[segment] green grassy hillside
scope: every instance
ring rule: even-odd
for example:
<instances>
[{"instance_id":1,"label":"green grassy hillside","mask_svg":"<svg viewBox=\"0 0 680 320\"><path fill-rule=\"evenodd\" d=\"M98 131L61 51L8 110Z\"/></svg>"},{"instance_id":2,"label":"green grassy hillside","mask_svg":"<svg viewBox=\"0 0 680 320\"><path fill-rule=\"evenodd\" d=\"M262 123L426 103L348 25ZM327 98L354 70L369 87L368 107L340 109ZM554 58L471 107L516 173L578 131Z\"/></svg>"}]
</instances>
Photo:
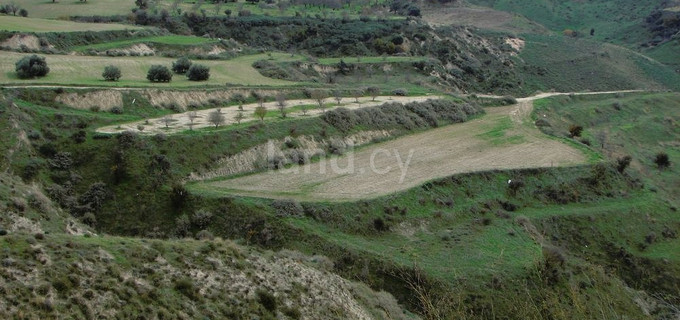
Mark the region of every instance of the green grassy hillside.
<instances>
[{"instance_id":1,"label":"green grassy hillside","mask_svg":"<svg viewBox=\"0 0 680 320\"><path fill-rule=\"evenodd\" d=\"M518 68L522 74L524 90L531 92L535 90L555 90L564 92L575 91L599 91L617 89L635 89L660 90L667 89L676 90L680 89L680 75L666 65L645 57L633 51L613 45L585 39L576 39L559 35L525 35L525 47L518 56Z\"/></svg>"},{"instance_id":2,"label":"green grassy hillside","mask_svg":"<svg viewBox=\"0 0 680 320\"><path fill-rule=\"evenodd\" d=\"M590 37L590 30L595 29L592 38L599 40L614 41L625 44L641 44L650 35L645 32L644 21L659 5L659 1L649 0L630 0L610 1L606 0L578 1L541 0L526 2L507 0L471 0L470 3L491 7L498 10L518 13L545 26L552 31L561 32L567 28L578 32L585 37Z\"/></svg>"}]
</instances>

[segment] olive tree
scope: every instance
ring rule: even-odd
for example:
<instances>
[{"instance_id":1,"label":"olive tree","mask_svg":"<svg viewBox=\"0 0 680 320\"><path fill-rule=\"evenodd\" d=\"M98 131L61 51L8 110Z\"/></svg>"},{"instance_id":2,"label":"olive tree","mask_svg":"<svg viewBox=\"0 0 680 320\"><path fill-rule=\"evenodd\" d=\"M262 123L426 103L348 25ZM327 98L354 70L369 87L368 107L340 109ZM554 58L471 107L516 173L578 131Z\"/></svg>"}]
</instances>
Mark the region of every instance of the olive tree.
<instances>
[{"instance_id":1,"label":"olive tree","mask_svg":"<svg viewBox=\"0 0 680 320\"><path fill-rule=\"evenodd\" d=\"M50 70L46 62L45 57L34 55L26 56L20 59L15 65L15 70L19 78L24 79L46 76Z\"/></svg>"}]
</instances>

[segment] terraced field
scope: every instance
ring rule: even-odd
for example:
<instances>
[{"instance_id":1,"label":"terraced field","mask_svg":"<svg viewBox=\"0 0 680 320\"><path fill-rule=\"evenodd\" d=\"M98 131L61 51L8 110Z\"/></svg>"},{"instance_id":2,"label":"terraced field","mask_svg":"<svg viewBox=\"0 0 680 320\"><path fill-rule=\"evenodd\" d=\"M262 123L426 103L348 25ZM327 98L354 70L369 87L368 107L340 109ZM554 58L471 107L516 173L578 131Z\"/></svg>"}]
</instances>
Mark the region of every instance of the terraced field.
<instances>
[{"instance_id":1,"label":"terraced field","mask_svg":"<svg viewBox=\"0 0 680 320\"><path fill-rule=\"evenodd\" d=\"M377 197L408 189L434 179L460 173L491 170L578 165L589 161L588 155L578 148L542 134L530 120L534 100L558 94L554 93L520 99L518 104L512 106L488 108L486 116L463 123L436 129L360 149L340 157L278 171L273 171L235 178L194 184L192 188L197 192L230 194L271 198L290 198L307 201L345 201Z\"/></svg>"},{"instance_id":2,"label":"terraced field","mask_svg":"<svg viewBox=\"0 0 680 320\"><path fill-rule=\"evenodd\" d=\"M0 84L45 84L80 85L123 87L151 87L166 88L171 87L212 86L229 84L244 85L253 85L286 86L295 85L295 82L268 78L260 74L252 65L254 61L270 58L265 54L245 56L225 61L207 60L196 62L210 67L211 75L209 81L199 82L193 82L180 75L175 75L170 83L150 83L146 78L147 72L151 65L159 64L170 67L175 59L159 57L115 57L64 55L53 55L45 56L51 71L45 78L22 80L17 78L14 71L16 61L27 54L12 52L3 52L0 56ZM122 77L120 81L114 82L104 81L101 75L105 65L115 65L121 69ZM273 54L272 59L282 61L288 59L300 59L286 54Z\"/></svg>"},{"instance_id":3,"label":"terraced field","mask_svg":"<svg viewBox=\"0 0 680 320\"><path fill-rule=\"evenodd\" d=\"M87 31L101 31L133 29L142 29L142 27L131 25L107 23L83 23L59 20L53 20L34 18L28 18L12 16L0 16L0 30L30 32L64 32Z\"/></svg>"},{"instance_id":4,"label":"terraced field","mask_svg":"<svg viewBox=\"0 0 680 320\"><path fill-rule=\"evenodd\" d=\"M155 134L160 133L171 134L193 129L199 129L214 126L209 120L209 115L219 108L212 108L195 111L195 118L190 120L189 112L172 115L170 119L163 117L104 127L96 130L102 133L119 133L125 131L137 131L140 125L144 127L142 134ZM428 99L437 99L437 96L416 96L412 97L392 96L381 96L374 99L367 97L358 98L358 102L353 98L345 98L343 103L339 105L334 102L326 101L324 105L326 110L320 110L313 99L302 99L286 101L287 117L289 118L319 116L325 111L340 107L351 109L365 108L379 105L389 102L407 103L424 101ZM219 109L226 119L222 125L236 124L236 116L241 111L244 117L241 123L259 120L254 116L254 110L259 104L244 104L242 111L235 106ZM276 102L269 102L264 104L268 111L265 121L269 118L280 118L280 112L277 108ZM303 114L302 105L306 108Z\"/></svg>"}]
</instances>

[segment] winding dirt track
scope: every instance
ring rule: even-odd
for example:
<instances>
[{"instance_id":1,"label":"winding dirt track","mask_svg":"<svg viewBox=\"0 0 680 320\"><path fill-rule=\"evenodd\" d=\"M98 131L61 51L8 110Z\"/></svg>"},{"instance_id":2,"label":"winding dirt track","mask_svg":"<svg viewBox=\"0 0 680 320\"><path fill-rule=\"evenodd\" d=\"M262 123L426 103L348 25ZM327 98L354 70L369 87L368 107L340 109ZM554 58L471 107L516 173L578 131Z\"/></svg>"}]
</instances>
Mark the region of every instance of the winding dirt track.
<instances>
[{"instance_id":1,"label":"winding dirt track","mask_svg":"<svg viewBox=\"0 0 680 320\"><path fill-rule=\"evenodd\" d=\"M430 180L461 173L494 170L576 165L587 162L586 156L579 150L542 134L532 123L530 117L534 100L567 93L547 93L532 97L519 99L517 104L511 106L488 108L485 116L468 122L435 129L363 148L340 157L283 170L266 172L230 179L192 184L191 188L199 192L226 194L270 198L287 198L305 201L348 201L367 198L373 198L412 188ZM583 93L584 94L600 94L612 92Z\"/></svg>"}]
</instances>

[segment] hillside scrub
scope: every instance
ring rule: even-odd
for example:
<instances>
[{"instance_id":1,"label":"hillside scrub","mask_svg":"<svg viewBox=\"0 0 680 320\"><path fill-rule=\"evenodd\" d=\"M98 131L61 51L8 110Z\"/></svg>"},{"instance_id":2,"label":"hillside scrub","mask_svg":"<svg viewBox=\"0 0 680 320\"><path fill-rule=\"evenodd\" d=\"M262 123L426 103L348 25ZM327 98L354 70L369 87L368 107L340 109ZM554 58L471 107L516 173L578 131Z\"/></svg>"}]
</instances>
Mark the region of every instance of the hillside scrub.
<instances>
[{"instance_id":1,"label":"hillside scrub","mask_svg":"<svg viewBox=\"0 0 680 320\"><path fill-rule=\"evenodd\" d=\"M424 102L415 102L406 104L394 103L387 103L377 107L352 110L340 108L326 112L320 117L326 122L342 132L349 132L358 127L365 127L379 129L390 129L400 127L407 130L412 130L425 127L437 127L441 123L458 123L466 121L468 117L483 113L482 109L469 104L460 104L447 100L429 100Z\"/></svg>"},{"instance_id":2,"label":"hillside scrub","mask_svg":"<svg viewBox=\"0 0 680 320\"><path fill-rule=\"evenodd\" d=\"M105 314L122 318L135 318L141 316L168 318L179 316L190 318L274 318L278 314L296 315L296 317L323 318L327 309L335 310L333 319L375 318L380 319L412 319L390 295L373 291L364 285L351 282L317 268L314 259L292 251L279 253L265 252L242 246L221 239L196 241L187 239L170 241L96 236L70 236L61 233L37 236L25 233L17 233L0 237L0 247L4 252L0 276L5 282L0 302L14 307L0 310L1 317L33 316L43 318L70 316L96 318ZM259 283L266 278L267 284Z\"/></svg>"}]
</instances>

